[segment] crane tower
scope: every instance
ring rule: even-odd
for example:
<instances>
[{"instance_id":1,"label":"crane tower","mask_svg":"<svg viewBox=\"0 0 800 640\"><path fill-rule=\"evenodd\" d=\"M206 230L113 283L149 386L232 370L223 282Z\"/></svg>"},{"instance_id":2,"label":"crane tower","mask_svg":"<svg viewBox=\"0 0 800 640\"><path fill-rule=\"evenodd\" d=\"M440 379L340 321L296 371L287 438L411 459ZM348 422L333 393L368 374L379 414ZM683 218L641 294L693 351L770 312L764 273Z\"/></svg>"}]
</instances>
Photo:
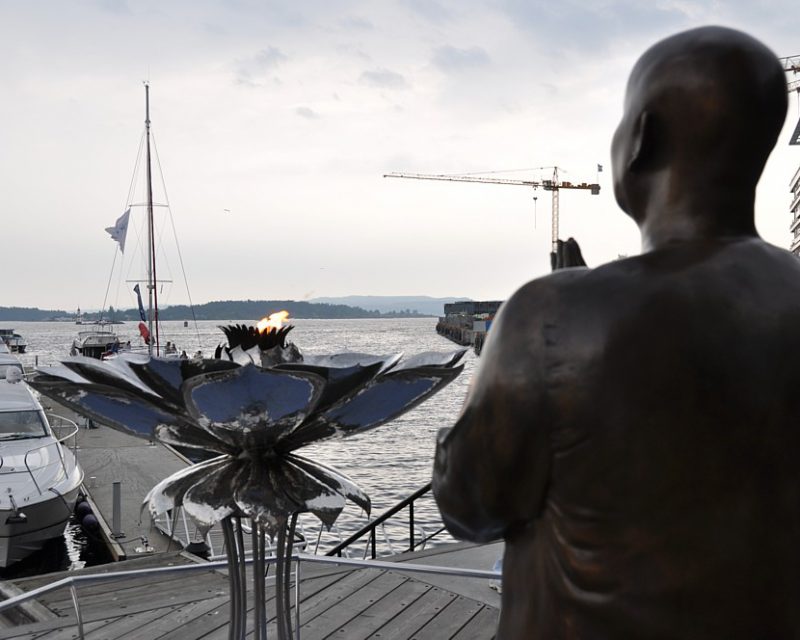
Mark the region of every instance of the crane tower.
<instances>
[{"instance_id":1,"label":"crane tower","mask_svg":"<svg viewBox=\"0 0 800 640\"><path fill-rule=\"evenodd\" d=\"M796 92L800 98L800 56L794 56L780 59L785 71L789 77L787 79L787 88L789 92ZM789 145L800 145L800 119L798 122L791 137Z\"/></svg>"},{"instance_id":2,"label":"crane tower","mask_svg":"<svg viewBox=\"0 0 800 640\"><path fill-rule=\"evenodd\" d=\"M588 190L593 195L598 195L600 191L600 185L596 183L575 183L559 180L559 167L553 167L553 178L537 181L494 178L472 175L428 174L396 172L384 174L384 177L393 178L401 178L458 182L469 182L478 183L523 186L535 189L541 188L552 193L551 239L553 252L557 251L557 245L559 229L559 190L564 189Z\"/></svg>"},{"instance_id":3,"label":"crane tower","mask_svg":"<svg viewBox=\"0 0 800 640\"><path fill-rule=\"evenodd\" d=\"M798 168L790 182L790 191L792 195L792 202L790 206L790 211L792 215L792 222L789 230L794 235L789 249L800 258L800 168ZM787 92L796 92L800 98L800 56L793 56L780 59L787 76ZM800 145L800 121L799 119L789 141L789 145Z\"/></svg>"}]
</instances>

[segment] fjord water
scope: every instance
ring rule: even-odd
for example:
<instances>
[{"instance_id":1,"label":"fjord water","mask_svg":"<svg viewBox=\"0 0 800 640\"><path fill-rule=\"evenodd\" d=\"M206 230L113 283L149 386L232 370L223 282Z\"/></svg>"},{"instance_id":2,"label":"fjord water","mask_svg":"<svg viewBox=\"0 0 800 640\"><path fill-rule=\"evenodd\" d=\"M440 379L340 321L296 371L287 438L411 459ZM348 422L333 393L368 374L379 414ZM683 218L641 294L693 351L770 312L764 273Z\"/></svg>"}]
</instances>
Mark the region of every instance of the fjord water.
<instances>
[{"instance_id":1,"label":"fjord water","mask_svg":"<svg viewBox=\"0 0 800 640\"><path fill-rule=\"evenodd\" d=\"M371 496L374 516L379 514L430 481L436 433L441 427L452 426L461 407L477 360L471 351L466 354L464 372L451 384L417 408L394 421L363 434L342 440L332 440L305 448L299 453L347 473ZM294 327L288 337L303 353L319 355L348 351L375 354L404 353L410 355L426 351L451 351L459 347L435 333L436 318L415 319L291 320ZM28 342L28 352L21 357L27 366L38 360L39 367L53 364L68 355L72 341L79 329L90 329L69 323L17 322L0 324L14 327ZM213 357L214 348L225 339L218 326L241 321L203 321L184 327L182 322L165 322L161 332L161 344L171 341L190 355L201 349L205 357ZM378 553L401 550L408 545L409 534L407 520L400 518L378 534ZM349 504L333 532L322 535L322 546L329 545L348 535L365 523L366 519L358 507ZM433 500L429 496L415 506L416 536L429 535L441 527L441 521ZM135 321L113 326L122 341L130 340L133 345L141 344ZM314 518L303 517L300 522L312 544L316 542L318 527ZM445 536L438 536L434 543L450 540ZM357 554L362 555L364 548L363 544Z\"/></svg>"}]
</instances>

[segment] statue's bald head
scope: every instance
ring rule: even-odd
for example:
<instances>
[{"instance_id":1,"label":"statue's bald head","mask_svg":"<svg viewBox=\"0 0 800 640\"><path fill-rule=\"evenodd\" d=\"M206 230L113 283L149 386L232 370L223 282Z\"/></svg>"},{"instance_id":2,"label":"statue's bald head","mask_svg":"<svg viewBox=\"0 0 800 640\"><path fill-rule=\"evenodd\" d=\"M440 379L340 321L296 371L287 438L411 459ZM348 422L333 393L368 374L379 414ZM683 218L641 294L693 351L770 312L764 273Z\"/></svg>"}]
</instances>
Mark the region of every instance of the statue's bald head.
<instances>
[{"instance_id":1,"label":"statue's bald head","mask_svg":"<svg viewBox=\"0 0 800 640\"><path fill-rule=\"evenodd\" d=\"M769 154L782 128L787 108L787 91L784 71L776 57L766 46L742 32L720 27L705 27L677 34L656 44L643 54L632 71L626 92L624 117L616 133L612 149L616 195L621 206L636 219L642 214L642 193L636 193L636 180L663 170L671 172L673 185L683 185L686 189L739 187L754 189Z\"/></svg>"}]
</instances>

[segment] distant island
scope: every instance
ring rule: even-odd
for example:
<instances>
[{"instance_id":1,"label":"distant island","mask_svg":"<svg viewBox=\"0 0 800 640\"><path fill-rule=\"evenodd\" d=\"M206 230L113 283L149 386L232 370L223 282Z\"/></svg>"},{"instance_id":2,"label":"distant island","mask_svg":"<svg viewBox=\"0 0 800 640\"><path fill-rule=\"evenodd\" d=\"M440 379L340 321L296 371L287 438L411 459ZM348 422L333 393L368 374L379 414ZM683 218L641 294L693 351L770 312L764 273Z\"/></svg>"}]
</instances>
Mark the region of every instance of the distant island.
<instances>
[{"instance_id":1,"label":"distant island","mask_svg":"<svg viewBox=\"0 0 800 640\"><path fill-rule=\"evenodd\" d=\"M287 310L292 318L305 319L413 318L441 315L444 302L467 300L463 298L445 298L374 296L352 296L343 298L316 299L312 302L288 300L261 300L215 301L194 306L194 310L187 305L168 306L159 310L159 316L162 321L179 320L232 320L257 319L280 310ZM77 314L61 310L49 310L32 307L0 307L0 322L49 321L74 322ZM137 308L121 310L110 307L102 315L102 319L116 321L139 321L139 313ZM82 321L89 322L101 319L101 312L82 312ZM353 304L356 299L370 309Z\"/></svg>"}]
</instances>

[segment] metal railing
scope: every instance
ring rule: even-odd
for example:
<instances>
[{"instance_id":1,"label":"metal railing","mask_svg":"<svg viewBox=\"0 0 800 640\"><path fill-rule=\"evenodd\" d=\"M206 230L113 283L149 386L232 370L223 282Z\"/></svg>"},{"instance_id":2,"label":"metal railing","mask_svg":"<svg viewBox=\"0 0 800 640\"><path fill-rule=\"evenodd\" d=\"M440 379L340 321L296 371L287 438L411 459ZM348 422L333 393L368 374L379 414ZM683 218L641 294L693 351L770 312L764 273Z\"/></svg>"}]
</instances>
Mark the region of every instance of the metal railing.
<instances>
[{"instance_id":1,"label":"metal railing","mask_svg":"<svg viewBox=\"0 0 800 640\"><path fill-rule=\"evenodd\" d=\"M67 427L73 430L66 435L60 437L53 434L55 438L55 442L51 441L26 450L23 460L24 465L35 487L40 495L43 493L41 488L29 463L28 457L36 452L51 447L55 447L64 472L67 477L69 476L69 471L66 464L61 446L63 442L76 435L79 428L74 422L66 418L59 416L53 416L70 423ZM0 467L2 467L2 460L0 457ZM73 443L73 453L76 447Z\"/></svg>"},{"instance_id":2,"label":"metal railing","mask_svg":"<svg viewBox=\"0 0 800 640\"><path fill-rule=\"evenodd\" d=\"M431 539L445 530L443 526L430 535L423 534L417 543L414 505L417 500L431 491L431 482L423 486L354 533L324 555L342 557L342 553L349 547L363 538L369 536L367 544L370 556L374 560L377 556L377 530L380 526L385 535L385 523L391 518L404 509L408 507L408 516L409 546L403 551L413 551L418 547L423 547Z\"/></svg>"},{"instance_id":3,"label":"metal railing","mask_svg":"<svg viewBox=\"0 0 800 640\"><path fill-rule=\"evenodd\" d=\"M78 637L84 639L83 617L77 587L83 585L89 585L148 576L159 576L225 569L228 565L227 560L186 565L163 567L155 567L110 573L77 575L67 577L0 602L0 613L62 588L69 588L75 612ZM392 562L376 560L362 560L297 553L291 556L291 561L295 563L294 601L296 639L301 639L300 614L300 604L301 562L329 564L349 567L388 570L403 573L416 573L454 577L500 580L501 572L465 568ZM266 567L278 560L274 557L265 559ZM252 564L252 558L248 558L245 563Z\"/></svg>"}]
</instances>

